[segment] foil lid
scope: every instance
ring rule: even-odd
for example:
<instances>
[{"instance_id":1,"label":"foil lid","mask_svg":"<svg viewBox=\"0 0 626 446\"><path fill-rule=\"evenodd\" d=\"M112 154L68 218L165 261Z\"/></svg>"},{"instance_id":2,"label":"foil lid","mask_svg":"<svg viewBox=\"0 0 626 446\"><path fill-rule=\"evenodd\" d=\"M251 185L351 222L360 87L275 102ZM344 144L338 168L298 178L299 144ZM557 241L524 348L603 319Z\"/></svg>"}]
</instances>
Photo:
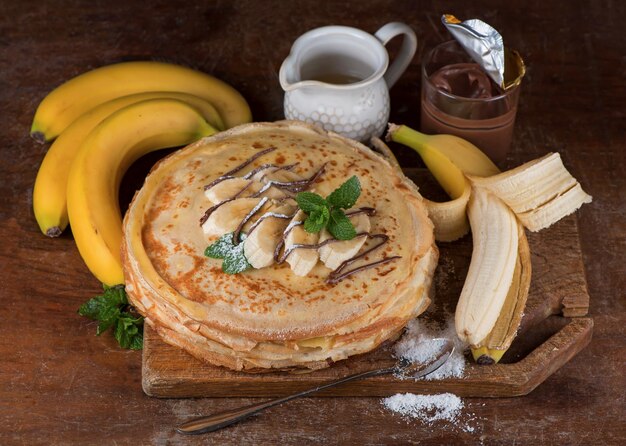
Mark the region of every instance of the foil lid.
<instances>
[{"instance_id":1,"label":"foil lid","mask_svg":"<svg viewBox=\"0 0 626 446\"><path fill-rule=\"evenodd\" d=\"M497 85L504 89L513 85L505 85L505 50L502 37L497 30L488 24L478 19L473 19L462 22L452 15L445 13L442 17L442 22L447 29L465 50L472 59L483 68L483 69L493 80Z\"/></svg>"}]
</instances>

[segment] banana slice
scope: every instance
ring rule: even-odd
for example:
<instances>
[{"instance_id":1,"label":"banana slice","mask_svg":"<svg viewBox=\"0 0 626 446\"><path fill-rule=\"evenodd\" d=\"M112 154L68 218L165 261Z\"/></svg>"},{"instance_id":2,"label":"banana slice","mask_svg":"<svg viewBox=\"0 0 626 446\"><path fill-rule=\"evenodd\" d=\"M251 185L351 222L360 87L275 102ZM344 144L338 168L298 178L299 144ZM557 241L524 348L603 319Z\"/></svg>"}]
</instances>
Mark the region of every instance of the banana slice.
<instances>
[{"instance_id":1,"label":"banana slice","mask_svg":"<svg viewBox=\"0 0 626 446\"><path fill-rule=\"evenodd\" d=\"M212 212L206 221L202 225L203 232L207 235L211 236L215 235L220 236L235 231L241 222L264 198L238 198L220 205L216 210Z\"/></svg>"},{"instance_id":2,"label":"banana slice","mask_svg":"<svg viewBox=\"0 0 626 446\"><path fill-rule=\"evenodd\" d=\"M291 250L294 245L304 244L311 245L318 243L319 237L319 233L309 233L305 231L303 225L293 226L296 223L306 219L306 215L303 211L299 210L290 223L287 228L289 232L285 240L285 250ZM318 249L296 248L288 256L286 260L294 273L299 276L306 276L313 268L316 264L319 258Z\"/></svg>"},{"instance_id":3,"label":"banana slice","mask_svg":"<svg viewBox=\"0 0 626 446\"><path fill-rule=\"evenodd\" d=\"M255 175L253 178L264 183L263 187L259 190L263 191L261 195L274 199L281 199L293 195L288 191L272 185L276 182L284 183L302 180L302 177L290 171L274 167L272 171L262 171Z\"/></svg>"},{"instance_id":4,"label":"banana slice","mask_svg":"<svg viewBox=\"0 0 626 446\"><path fill-rule=\"evenodd\" d=\"M280 169L281 170L276 170L266 176L267 180L271 181L290 182L303 180L304 178L290 170Z\"/></svg>"},{"instance_id":5,"label":"banana slice","mask_svg":"<svg viewBox=\"0 0 626 446\"><path fill-rule=\"evenodd\" d=\"M366 241L367 236L359 236L349 240L339 241L333 242L321 247L319 251L320 260L330 269L336 269L345 261L355 256ZM371 226L369 217L365 214L359 214L350 218L356 230L357 234L365 232L369 232ZM320 243L334 237L324 228L320 234Z\"/></svg>"},{"instance_id":6,"label":"banana slice","mask_svg":"<svg viewBox=\"0 0 626 446\"><path fill-rule=\"evenodd\" d=\"M254 268L259 269L272 265L274 262L274 253L285 229L291 220L285 216L292 216L296 210L296 206L292 203L287 203L271 208L268 212L261 216L253 226L244 242L244 253L248 261Z\"/></svg>"},{"instance_id":7,"label":"banana slice","mask_svg":"<svg viewBox=\"0 0 626 446\"><path fill-rule=\"evenodd\" d=\"M250 197L256 194L260 197L266 197L278 200L289 196L288 193L276 187L272 186L272 182L277 181L284 182L297 181L303 178L292 172L284 170L272 165L268 165L261 168L252 175L230 178L221 181L205 191L205 195L212 203L216 204L231 199L243 190L241 197Z\"/></svg>"},{"instance_id":8,"label":"banana slice","mask_svg":"<svg viewBox=\"0 0 626 446\"><path fill-rule=\"evenodd\" d=\"M259 191L263 185L259 182L245 179L241 177L234 177L236 178L231 178L221 181L205 191L205 195L212 203L217 204L232 198L242 191L245 187L244 197L249 196Z\"/></svg>"}]
</instances>

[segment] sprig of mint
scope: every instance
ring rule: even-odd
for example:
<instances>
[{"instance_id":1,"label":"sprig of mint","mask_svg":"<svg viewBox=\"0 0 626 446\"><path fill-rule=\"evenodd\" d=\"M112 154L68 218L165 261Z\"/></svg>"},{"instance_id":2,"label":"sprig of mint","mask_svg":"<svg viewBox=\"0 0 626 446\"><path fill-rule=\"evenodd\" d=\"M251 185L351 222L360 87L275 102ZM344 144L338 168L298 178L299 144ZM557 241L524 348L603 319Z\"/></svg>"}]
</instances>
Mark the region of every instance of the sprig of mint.
<instances>
[{"instance_id":1,"label":"sprig of mint","mask_svg":"<svg viewBox=\"0 0 626 446\"><path fill-rule=\"evenodd\" d=\"M304 230L310 233L315 233L321 231L324 227L338 240L350 240L357 235L354 226L343 210L351 208L356 202L360 196L361 190L360 182L356 176L352 176L325 199L316 193L310 192L302 192L297 194L296 201L300 209L308 215L304 223Z\"/></svg>"},{"instance_id":2,"label":"sprig of mint","mask_svg":"<svg viewBox=\"0 0 626 446\"><path fill-rule=\"evenodd\" d=\"M81 305L78 311L80 315L99 321L96 333L98 336L112 327L114 336L122 348L129 349L138 350L142 349L143 343L143 317L134 315L129 312L130 307L123 284L111 287L103 285L104 292Z\"/></svg>"},{"instance_id":3,"label":"sprig of mint","mask_svg":"<svg viewBox=\"0 0 626 446\"><path fill-rule=\"evenodd\" d=\"M228 274L236 274L244 271L252 267L245 256L244 251L244 246L243 242L246 236L242 233L239 237L239 243L235 245L234 233L230 233L222 236L215 242L207 247L205 251L205 256L216 259L223 259L222 270Z\"/></svg>"}]
</instances>

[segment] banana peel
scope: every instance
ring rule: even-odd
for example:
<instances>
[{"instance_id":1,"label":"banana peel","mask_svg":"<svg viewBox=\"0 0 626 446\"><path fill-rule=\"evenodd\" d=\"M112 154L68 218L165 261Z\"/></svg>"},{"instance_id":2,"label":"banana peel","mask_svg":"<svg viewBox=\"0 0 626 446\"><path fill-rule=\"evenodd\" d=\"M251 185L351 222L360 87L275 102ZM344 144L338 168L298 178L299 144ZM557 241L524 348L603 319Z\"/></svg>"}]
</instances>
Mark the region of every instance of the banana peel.
<instances>
[{"instance_id":1,"label":"banana peel","mask_svg":"<svg viewBox=\"0 0 626 446\"><path fill-rule=\"evenodd\" d=\"M534 232L544 229L577 210L582 204L591 202L592 197L586 193L578 182L565 167L559 153L549 153L543 157L529 162L505 172L485 178L470 176L471 182L485 188L503 200L516 214L519 219L526 228Z\"/></svg>"},{"instance_id":2,"label":"banana peel","mask_svg":"<svg viewBox=\"0 0 626 446\"><path fill-rule=\"evenodd\" d=\"M434 224L437 241L452 241L465 235L469 229L466 213L471 193L472 186L483 187L505 202L509 208L515 212L518 232L517 255L515 266L508 290L497 317L487 336L479 342L470 345L474 359L480 364L493 364L499 361L510 346L520 325L528 295L532 271L529 246L526 237L524 227L534 231L547 227L592 200L565 168L558 154L549 154L541 159L532 161L510 171L501 173L495 165L477 148L468 142L450 135L425 135L407 127L390 124L387 139L406 145L416 150L433 175L453 200L444 203L426 202ZM464 178L464 186L459 177L459 171Z\"/></svg>"},{"instance_id":3,"label":"banana peel","mask_svg":"<svg viewBox=\"0 0 626 446\"><path fill-rule=\"evenodd\" d=\"M406 126L398 126L390 123L387 139L410 147L417 151L429 170L451 199L446 202L435 202L425 198L425 203L435 228L435 237L437 241L448 242L454 241L466 235L470 229L466 211L471 193L471 186L463 171L444 153L426 142L426 136ZM473 167L471 171L475 174L480 173Z\"/></svg>"},{"instance_id":4,"label":"banana peel","mask_svg":"<svg viewBox=\"0 0 626 446\"><path fill-rule=\"evenodd\" d=\"M518 221L518 255L511 285L496 323L489 335L476 345L470 346L473 358L478 364L485 365L497 363L508 349L516 335L521 322L529 291L532 271L530 251L524 228Z\"/></svg>"}]
</instances>

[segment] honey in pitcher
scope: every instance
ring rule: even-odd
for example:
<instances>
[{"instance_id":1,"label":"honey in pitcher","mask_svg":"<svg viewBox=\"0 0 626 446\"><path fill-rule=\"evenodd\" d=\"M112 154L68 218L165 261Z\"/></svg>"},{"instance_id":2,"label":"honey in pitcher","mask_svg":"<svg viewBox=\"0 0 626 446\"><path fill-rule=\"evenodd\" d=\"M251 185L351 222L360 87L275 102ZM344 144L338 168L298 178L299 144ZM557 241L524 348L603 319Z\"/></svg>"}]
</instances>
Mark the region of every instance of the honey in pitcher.
<instances>
[{"instance_id":1,"label":"honey in pitcher","mask_svg":"<svg viewBox=\"0 0 626 446\"><path fill-rule=\"evenodd\" d=\"M336 73L331 72L327 73L322 73L317 75L310 80L313 80L336 85L346 85L355 83L359 82L364 79L358 76L344 73Z\"/></svg>"},{"instance_id":2,"label":"honey in pitcher","mask_svg":"<svg viewBox=\"0 0 626 446\"><path fill-rule=\"evenodd\" d=\"M328 53L311 59L303 64L300 71L301 80L313 80L336 85L347 85L356 83L368 78L375 72L374 68L365 62L356 58L350 57L343 54Z\"/></svg>"}]
</instances>

